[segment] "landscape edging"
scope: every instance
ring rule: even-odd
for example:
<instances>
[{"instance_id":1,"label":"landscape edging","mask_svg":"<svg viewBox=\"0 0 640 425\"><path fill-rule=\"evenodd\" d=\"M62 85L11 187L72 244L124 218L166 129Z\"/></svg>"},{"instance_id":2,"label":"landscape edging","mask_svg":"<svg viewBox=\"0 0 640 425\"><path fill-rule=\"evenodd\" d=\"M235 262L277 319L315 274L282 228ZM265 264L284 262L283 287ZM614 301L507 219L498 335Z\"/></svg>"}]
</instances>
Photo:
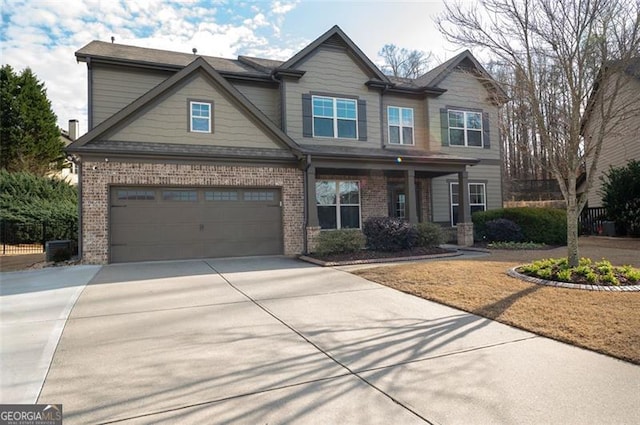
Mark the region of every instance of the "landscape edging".
<instances>
[{"instance_id":1,"label":"landscape edging","mask_svg":"<svg viewBox=\"0 0 640 425\"><path fill-rule=\"evenodd\" d=\"M593 291L612 292L640 292L640 285L625 285L615 286L576 284L567 282L553 281L534 277L523 274L516 271L517 268L522 267L522 265L511 268L507 272L507 274L512 277L532 283L541 285L571 289L576 289Z\"/></svg>"}]
</instances>

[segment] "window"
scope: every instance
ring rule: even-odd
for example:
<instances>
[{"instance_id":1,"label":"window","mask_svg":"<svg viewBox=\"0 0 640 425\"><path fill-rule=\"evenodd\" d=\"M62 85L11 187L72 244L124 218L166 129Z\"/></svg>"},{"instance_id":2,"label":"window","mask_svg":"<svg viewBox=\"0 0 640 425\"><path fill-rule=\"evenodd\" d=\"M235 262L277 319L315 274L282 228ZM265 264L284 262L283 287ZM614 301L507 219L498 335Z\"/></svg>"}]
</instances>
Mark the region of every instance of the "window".
<instances>
[{"instance_id":1,"label":"window","mask_svg":"<svg viewBox=\"0 0 640 425\"><path fill-rule=\"evenodd\" d=\"M238 193L235 191L205 191L205 201L238 201Z\"/></svg>"},{"instance_id":2,"label":"window","mask_svg":"<svg viewBox=\"0 0 640 425\"><path fill-rule=\"evenodd\" d=\"M190 101L190 131L194 132L211 133L211 108L212 104L203 102Z\"/></svg>"},{"instance_id":3,"label":"window","mask_svg":"<svg viewBox=\"0 0 640 425\"><path fill-rule=\"evenodd\" d=\"M313 133L314 137L346 138L357 139L357 103L355 99L347 99L318 96L312 96L313 123Z\"/></svg>"},{"instance_id":4,"label":"window","mask_svg":"<svg viewBox=\"0 0 640 425\"><path fill-rule=\"evenodd\" d=\"M482 135L483 131L482 124L482 113L469 111L449 110L448 113L449 142L450 146L459 146L482 147L483 143Z\"/></svg>"},{"instance_id":5,"label":"window","mask_svg":"<svg viewBox=\"0 0 640 425\"><path fill-rule=\"evenodd\" d=\"M122 190L117 190L117 200L155 200L155 191L151 190L127 189Z\"/></svg>"},{"instance_id":6,"label":"window","mask_svg":"<svg viewBox=\"0 0 640 425\"><path fill-rule=\"evenodd\" d=\"M274 199L274 193L269 191L256 191L252 192L244 192L243 196L245 201L273 201Z\"/></svg>"},{"instance_id":7,"label":"window","mask_svg":"<svg viewBox=\"0 0 640 425\"><path fill-rule=\"evenodd\" d=\"M316 184L316 196L318 212L318 216L321 229L360 229L360 207L359 182L355 181L318 181Z\"/></svg>"},{"instance_id":8,"label":"window","mask_svg":"<svg viewBox=\"0 0 640 425\"><path fill-rule=\"evenodd\" d=\"M414 116L412 108L406 108L390 106L389 105L388 110L389 143L392 144L413 145L414 143L413 135L414 131Z\"/></svg>"},{"instance_id":9,"label":"window","mask_svg":"<svg viewBox=\"0 0 640 425\"><path fill-rule=\"evenodd\" d=\"M197 192L189 190L166 190L162 192L163 200L166 201L194 202L197 201Z\"/></svg>"},{"instance_id":10,"label":"window","mask_svg":"<svg viewBox=\"0 0 640 425\"><path fill-rule=\"evenodd\" d=\"M469 193L469 201L471 213L472 214L477 211L486 211L486 200L485 183L468 183ZM459 204L458 187L458 183L451 183L450 186L451 212L452 226L456 226L458 219L458 208Z\"/></svg>"}]
</instances>

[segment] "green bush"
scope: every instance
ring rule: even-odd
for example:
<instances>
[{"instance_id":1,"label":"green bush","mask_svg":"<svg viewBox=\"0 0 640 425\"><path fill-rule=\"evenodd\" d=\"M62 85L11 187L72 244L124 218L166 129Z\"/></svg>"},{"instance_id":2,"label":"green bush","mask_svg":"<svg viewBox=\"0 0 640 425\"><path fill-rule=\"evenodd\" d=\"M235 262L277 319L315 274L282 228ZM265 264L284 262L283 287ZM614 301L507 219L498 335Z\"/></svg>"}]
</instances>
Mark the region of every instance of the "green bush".
<instances>
[{"instance_id":1,"label":"green bush","mask_svg":"<svg viewBox=\"0 0 640 425\"><path fill-rule=\"evenodd\" d=\"M387 217L373 217L368 219L364 223L363 232L366 238L366 243L369 248L374 250L388 252L396 252L416 246L418 239L418 231L413 225L399 218Z\"/></svg>"},{"instance_id":2,"label":"green bush","mask_svg":"<svg viewBox=\"0 0 640 425\"><path fill-rule=\"evenodd\" d=\"M20 222L43 221L64 221L77 220L77 188L59 180L36 176L27 172L10 173L4 170L0 170L0 219Z\"/></svg>"},{"instance_id":3,"label":"green bush","mask_svg":"<svg viewBox=\"0 0 640 425\"><path fill-rule=\"evenodd\" d=\"M33 229L34 234L18 235L25 241L40 241L42 229L38 225L43 222L45 223L45 239L49 240L60 239L77 239L76 229L78 220L77 197L77 188L65 182L55 179L41 177L25 172L10 173L4 170L0 170L0 220L22 224L24 229Z\"/></svg>"},{"instance_id":4,"label":"green bush","mask_svg":"<svg viewBox=\"0 0 640 425\"><path fill-rule=\"evenodd\" d=\"M436 247L443 243L444 243L444 234L440 225L434 223L428 222L422 222L424 223L419 223L416 227L418 234L418 238L417 245L423 247L427 248Z\"/></svg>"},{"instance_id":5,"label":"green bush","mask_svg":"<svg viewBox=\"0 0 640 425\"><path fill-rule=\"evenodd\" d=\"M330 231L325 231L321 232L317 242L315 253L321 255L356 252L364 247L364 237L359 230L334 230Z\"/></svg>"},{"instance_id":6,"label":"green bush","mask_svg":"<svg viewBox=\"0 0 640 425\"><path fill-rule=\"evenodd\" d=\"M581 258L577 267L570 268L566 257L558 259L546 259L535 261L519 268L520 272L532 276L557 281L574 282L576 277L579 283L583 283L580 278L584 278L589 284L610 285L616 286L621 284L621 280L627 279L628 283L635 284L640 280L640 270L631 266L615 267L609 261L604 260L594 263L589 258Z\"/></svg>"},{"instance_id":7,"label":"green bush","mask_svg":"<svg viewBox=\"0 0 640 425\"><path fill-rule=\"evenodd\" d=\"M486 226L487 222L501 218L510 220L517 224L521 228L523 236L523 241L547 244L550 245L565 245L567 242L566 211L557 209L547 208L538 208L524 207L522 208L508 208L491 210L474 213L472 217L477 240L486 240Z\"/></svg>"},{"instance_id":8,"label":"green bush","mask_svg":"<svg viewBox=\"0 0 640 425\"><path fill-rule=\"evenodd\" d=\"M516 223L509 219L499 218L500 219L491 220L485 223L485 230L486 240L493 242L521 242L523 238L522 230Z\"/></svg>"},{"instance_id":9,"label":"green bush","mask_svg":"<svg viewBox=\"0 0 640 425\"><path fill-rule=\"evenodd\" d=\"M601 178L602 184L601 192L603 205L606 209L608 218L616 222L616 226L617 230L624 234L628 233L636 236L640 235L640 197L640 161L636 160L630 160L625 167L610 168Z\"/></svg>"}]
</instances>

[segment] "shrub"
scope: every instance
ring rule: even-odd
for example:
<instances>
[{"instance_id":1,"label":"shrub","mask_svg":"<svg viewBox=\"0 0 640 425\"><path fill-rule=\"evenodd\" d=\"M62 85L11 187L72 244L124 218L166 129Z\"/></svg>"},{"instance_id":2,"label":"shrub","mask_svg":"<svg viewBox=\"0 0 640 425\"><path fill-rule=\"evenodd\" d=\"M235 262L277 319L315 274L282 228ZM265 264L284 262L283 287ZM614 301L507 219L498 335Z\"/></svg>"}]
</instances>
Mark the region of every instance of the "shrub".
<instances>
[{"instance_id":1,"label":"shrub","mask_svg":"<svg viewBox=\"0 0 640 425\"><path fill-rule=\"evenodd\" d=\"M485 227L485 232L486 240L493 242L522 242L523 237L521 228L516 223L508 219L500 218L486 222Z\"/></svg>"},{"instance_id":2,"label":"shrub","mask_svg":"<svg viewBox=\"0 0 640 425\"><path fill-rule=\"evenodd\" d=\"M77 239L76 231L78 219L77 196L77 188L63 181L38 176L25 172L10 173L4 170L0 170L0 220L22 224L19 239L26 242L38 241L42 239L42 227L37 227L41 223L46 223L45 230L45 240L66 239Z\"/></svg>"},{"instance_id":3,"label":"shrub","mask_svg":"<svg viewBox=\"0 0 640 425\"><path fill-rule=\"evenodd\" d=\"M315 253L323 255L338 253L347 253L356 252L363 248L364 244L364 237L359 230L333 230L331 231L325 231L321 232L317 242Z\"/></svg>"},{"instance_id":4,"label":"shrub","mask_svg":"<svg viewBox=\"0 0 640 425\"><path fill-rule=\"evenodd\" d=\"M615 267L607 260L603 260L595 263L587 258L581 258L577 267L569 267L567 258L560 259L543 259L520 267L520 271L525 274L546 279L560 281L584 283L585 279L589 284L608 285L612 285L616 286L621 284L621 279L626 280L625 284L636 284L640 279L640 270L630 266Z\"/></svg>"},{"instance_id":5,"label":"shrub","mask_svg":"<svg viewBox=\"0 0 640 425\"><path fill-rule=\"evenodd\" d=\"M510 208L498 209L474 213L472 217L477 239L482 240L486 239L486 225L489 221L501 218L510 220L517 224L521 229L524 241L554 245L565 245L567 241L566 211L557 209L547 208L538 208L525 207L521 208Z\"/></svg>"},{"instance_id":6,"label":"shrub","mask_svg":"<svg viewBox=\"0 0 640 425\"><path fill-rule=\"evenodd\" d=\"M437 224L428 222L419 223L416 227L418 234L418 238L417 245L423 247L427 248L439 246L440 244L444 243L444 235L441 226Z\"/></svg>"},{"instance_id":7,"label":"shrub","mask_svg":"<svg viewBox=\"0 0 640 425\"><path fill-rule=\"evenodd\" d=\"M637 213L640 208L640 161L636 160L630 160L625 167L610 168L601 178L602 184L601 192L603 205L606 209L608 218L616 222L616 227L624 233L628 233L634 235L640 235L640 214Z\"/></svg>"},{"instance_id":8,"label":"shrub","mask_svg":"<svg viewBox=\"0 0 640 425\"><path fill-rule=\"evenodd\" d=\"M374 217L367 219L364 223L363 232L366 238L366 244L371 249L380 251L393 252L414 247L418 241L418 232L415 227L401 219L389 217Z\"/></svg>"}]
</instances>

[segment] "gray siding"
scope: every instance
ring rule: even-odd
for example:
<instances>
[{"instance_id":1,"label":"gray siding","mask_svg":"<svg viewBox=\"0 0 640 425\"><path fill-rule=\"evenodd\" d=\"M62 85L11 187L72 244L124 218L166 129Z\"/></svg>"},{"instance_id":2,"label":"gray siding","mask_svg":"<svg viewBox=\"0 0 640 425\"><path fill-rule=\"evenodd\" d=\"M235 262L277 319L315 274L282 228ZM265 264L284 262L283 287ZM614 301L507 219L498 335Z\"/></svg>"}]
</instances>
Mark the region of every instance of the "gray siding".
<instances>
[{"instance_id":1,"label":"gray siding","mask_svg":"<svg viewBox=\"0 0 640 425\"><path fill-rule=\"evenodd\" d=\"M235 103L231 101L220 92L213 81L200 72L169 95L144 111L124 126L108 136L108 140L123 140L137 142L173 143L184 144L210 144L218 146L227 146L261 148L283 148L264 133L262 129L251 119L239 110ZM188 99L195 100L209 101L213 103L212 116L212 133L197 133L189 132L189 116Z\"/></svg>"},{"instance_id":2,"label":"gray siding","mask_svg":"<svg viewBox=\"0 0 640 425\"><path fill-rule=\"evenodd\" d=\"M427 120L425 100L408 98L392 95L384 95L382 99L383 101L383 137L385 145L389 143L388 120L388 106L392 106L409 108L413 108L414 116L414 141L415 145L410 147L428 150L429 148L427 130L426 126ZM404 145L391 145L394 147L400 147Z\"/></svg>"},{"instance_id":3,"label":"gray siding","mask_svg":"<svg viewBox=\"0 0 640 425\"><path fill-rule=\"evenodd\" d=\"M92 84L93 98L93 123L94 127L122 109L172 75L172 73L167 71L142 70L120 67L92 64L92 71L93 80Z\"/></svg>"},{"instance_id":4,"label":"gray siding","mask_svg":"<svg viewBox=\"0 0 640 425\"><path fill-rule=\"evenodd\" d=\"M495 160L501 160L501 146L499 136L498 108L490 102L490 95L479 79L470 73L459 71L455 71L450 74L438 85L442 88L446 88L447 92L436 98L428 98L428 127L427 134L430 150L466 157ZM489 113L490 135L490 149L470 147L458 147L442 146L440 116L440 108L454 106L465 108L479 109ZM487 209L502 208L502 192L501 169L500 165L478 165L468 168L470 182L486 182ZM448 180L457 180L457 175L452 175L432 179L433 222L450 222L450 200Z\"/></svg>"},{"instance_id":5,"label":"gray siding","mask_svg":"<svg viewBox=\"0 0 640 425\"><path fill-rule=\"evenodd\" d=\"M306 71L302 78L296 82L286 81L285 85L286 95L286 132L297 142L303 144L326 145L339 144L343 146L381 146L380 119L380 97L378 92L369 90L364 84L370 79L346 51L320 47L303 62L297 68ZM340 95L355 96L366 101L367 111L367 141L360 141L349 139L303 138L302 111L302 95L311 92L319 92Z\"/></svg>"},{"instance_id":6,"label":"gray siding","mask_svg":"<svg viewBox=\"0 0 640 425\"><path fill-rule=\"evenodd\" d=\"M469 183L485 183L487 209L494 209L502 207L501 179L501 166L477 165L472 167L468 168ZM450 222L450 194L449 181L457 182L457 173L452 175L435 178L431 180L432 198L432 210L434 222Z\"/></svg>"},{"instance_id":7,"label":"gray siding","mask_svg":"<svg viewBox=\"0 0 640 425\"><path fill-rule=\"evenodd\" d=\"M621 109L615 124L606 129L601 152L592 184L588 194L588 207L602 207L602 201L600 191L602 186L600 178L604 173L608 171L610 166L617 167L625 166L631 159L640 160L640 120L640 114L638 110L640 102L640 80L625 77L625 82L616 100L617 109ZM587 133L592 133L602 125L595 112L587 127ZM592 161L588 161L588 167L591 166Z\"/></svg>"},{"instance_id":8,"label":"gray siding","mask_svg":"<svg viewBox=\"0 0 640 425\"><path fill-rule=\"evenodd\" d=\"M448 90L438 98L428 98L428 117L430 144L430 150L461 156L483 159L500 159L499 124L497 107L490 103L490 95L479 79L470 73L459 71L455 71L449 74L438 86ZM481 109L489 113L491 148L487 149L474 147L456 147L442 146L440 116L440 109L448 106L453 106L463 108Z\"/></svg>"},{"instance_id":9,"label":"gray siding","mask_svg":"<svg viewBox=\"0 0 640 425\"><path fill-rule=\"evenodd\" d=\"M280 95L278 87L267 87L263 85L254 85L234 82L233 85L273 122L280 128Z\"/></svg>"}]
</instances>

